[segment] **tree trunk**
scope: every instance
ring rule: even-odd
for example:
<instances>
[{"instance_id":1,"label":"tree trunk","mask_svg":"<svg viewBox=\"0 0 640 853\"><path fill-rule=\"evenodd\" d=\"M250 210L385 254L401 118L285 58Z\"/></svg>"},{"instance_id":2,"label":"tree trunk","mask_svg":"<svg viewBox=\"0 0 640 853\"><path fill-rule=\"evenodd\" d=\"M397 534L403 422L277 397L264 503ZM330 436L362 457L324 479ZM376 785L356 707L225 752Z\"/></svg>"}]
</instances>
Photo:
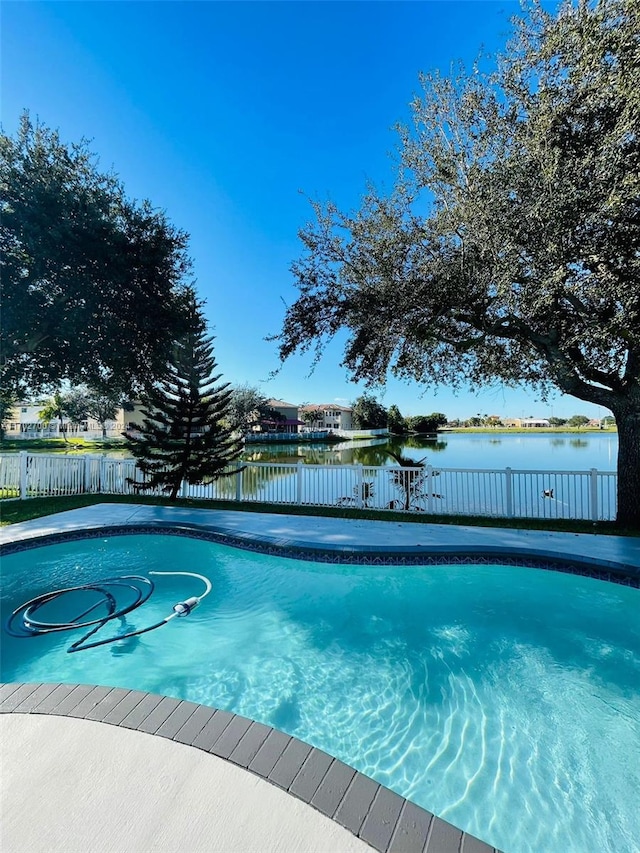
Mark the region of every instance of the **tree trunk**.
<instances>
[{"instance_id":1,"label":"tree trunk","mask_svg":"<svg viewBox=\"0 0 640 853\"><path fill-rule=\"evenodd\" d=\"M182 483L186 476L183 466L180 470L172 472L170 493L169 494L169 499L171 502L175 502L181 489Z\"/></svg>"},{"instance_id":2,"label":"tree trunk","mask_svg":"<svg viewBox=\"0 0 640 853\"><path fill-rule=\"evenodd\" d=\"M611 407L616 419L618 434L618 445L617 523L621 526L640 530L640 406L626 405Z\"/></svg>"}]
</instances>

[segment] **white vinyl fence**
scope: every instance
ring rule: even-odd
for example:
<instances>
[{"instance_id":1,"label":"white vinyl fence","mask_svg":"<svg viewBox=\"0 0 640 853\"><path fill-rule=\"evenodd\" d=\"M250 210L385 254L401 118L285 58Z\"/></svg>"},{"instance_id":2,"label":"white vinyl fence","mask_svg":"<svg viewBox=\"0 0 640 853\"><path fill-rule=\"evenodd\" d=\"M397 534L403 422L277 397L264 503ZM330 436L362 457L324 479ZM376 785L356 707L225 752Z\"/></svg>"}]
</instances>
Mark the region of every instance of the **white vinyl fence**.
<instances>
[{"instance_id":1,"label":"white vinyl fence","mask_svg":"<svg viewBox=\"0 0 640 853\"><path fill-rule=\"evenodd\" d=\"M387 509L443 515L474 515L510 518L613 520L616 514L616 473L596 470L570 471L463 469L424 467L378 467L358 465L321 465L247 462L238 464L240 473L201 485L182 484L181 497L211 500L230 500L297 505ZM0 454L0 497L32 497L83 494L150 494L138 488L145 480L133 459L114 459L99 455L65 456L22 452L18 454Z\"/></svg>"}]
</instances>

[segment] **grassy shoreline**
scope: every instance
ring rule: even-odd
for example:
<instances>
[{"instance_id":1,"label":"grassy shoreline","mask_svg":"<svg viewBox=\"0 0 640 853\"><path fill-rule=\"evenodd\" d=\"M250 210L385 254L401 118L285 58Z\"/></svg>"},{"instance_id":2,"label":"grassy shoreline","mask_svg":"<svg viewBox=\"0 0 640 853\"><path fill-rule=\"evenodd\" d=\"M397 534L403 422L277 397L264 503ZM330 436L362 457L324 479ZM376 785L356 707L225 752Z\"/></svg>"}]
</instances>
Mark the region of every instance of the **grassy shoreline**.
<instances>
[{"instance_id":1,"label":"grassy shoreline","mask_svg":"<svg viewBox=\"0 0 640 853\"><path fill-rule=\"evenodd\" d=\"M550 434L557 435L568 434L587 435L602 434L617 435L617 428L613 427L604 429L579 427L551 427L521 428L515 427L511 428L505 427L462 427L458 428L449 428L438 430L438 435L445 435L454 433L459 434L480 434L501 435L520 434L529 435Z\"/></svg>"},{"instance_id":2,"label":"grassy shoreline","mask_svg":"<svg viewBox=\"0 0 640 853\"><path fill-rule=\"evenodd\" d=\"M99 453L106 450L125 450L125 439L88 440L84 439L69 439L66 443L63 439L55 438L49 439L31 439L19 440L3 439L0 443L0 452L38 451L45 453Z\"/></svg>"},{"instance_id":3,"label":"grassy shoreline","mask_svg":"<svg viewBox=\"0 0 640 853\"><path fill-rule=\"evenodd\" d=\"M230 510L246 512L375 520L393 523L404 522L502 528L627 536L640 536L640 531L618 527L614 522L599 522L544 519L511 519L480 516L446 516L417 513L413 514L384 510L364 510L329 507L282 505L263 503L241 503L233 501L210 501L187 499L179 499L172 503L166 498L141 496L93 495L4 500L0 504L0 525L5 526L46 516L51 514L103 503L172 506L179 508L217 510Z\"/></svg>"}]
</instances>

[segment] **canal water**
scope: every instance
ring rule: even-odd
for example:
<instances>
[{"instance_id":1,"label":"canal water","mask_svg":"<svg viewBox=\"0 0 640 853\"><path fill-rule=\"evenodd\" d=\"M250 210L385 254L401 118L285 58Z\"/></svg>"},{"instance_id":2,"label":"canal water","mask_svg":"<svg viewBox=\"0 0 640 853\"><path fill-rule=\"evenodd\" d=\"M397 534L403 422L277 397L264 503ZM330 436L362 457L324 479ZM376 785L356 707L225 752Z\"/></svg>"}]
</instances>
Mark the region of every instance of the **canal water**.
<instances>
[{"instance_id":1,"label":"canal water","mask_svg":"<svg viewBox=\"0 0 640 853\"><path fill-rule=\"evenodd\" d=\"M442 433L433 438L418 437L390 440L378 439L329 443L283 443L247 445L242 461L262 463L245 467L240 478L227 478L190 489L191 497L241 499L277 503L300 503L343 506L363 505L373 508L413 509L438 514L507 515L536 518L614 518L618 435L614 433L495 433ZM424 463L423 478L396 473L399 458L405 464ZM118 465L101 472L107 482L120 482L126 475ZM123 456L127 452L121 449L114 454L103 452L106 457ZM396 472L383 469L392 465ZM598 476L588 473L597 468ZM81 462L81 454L73 455Z\"/></svg>"},{"instance_id":2,"label":"canal water","mask_svg":"<svg viewBox=\"0 0 640 853\"><path fill-rule=\"evenodd\" d=\"M244 461L277 462L293 462L302 461L307 464L333 465L360 464L367 466L396 465L393 454L439 467L473 469L503 469L507 467L525 470L587 470L593 468L603 471L616 471L618 435L609 431L593 433L485 434L440 433L436 439L414 436L390 440L377 439L331 443L248 445L243 456Z\"/></svg>"},{"instance_id":3,"label":"canal water","mask_svg":"<svg viewBox=\"0 0 640 853\"><path fill-rule=\"evenodd\" d=\"M249 444L241 457L243 461L293 463L300 461L312 465L349 465L380 466L397 464L392 454L438 467L472 469L503 469L507 467L524 470L587 470L595 468L601 471L615 471L617 463L618 437L616 432L594 432L580 433L550 433L530 434L501 432L491 433L439 433L437 438L411 436L402 438L347 441L336 443L299 443ZM115 458L131 458L131 454L121 445L112 449L96 448L95 454ZM57 451L56 455L78 456L78 450L70 450L68 454Z\"/></svg>"}]
</instances>

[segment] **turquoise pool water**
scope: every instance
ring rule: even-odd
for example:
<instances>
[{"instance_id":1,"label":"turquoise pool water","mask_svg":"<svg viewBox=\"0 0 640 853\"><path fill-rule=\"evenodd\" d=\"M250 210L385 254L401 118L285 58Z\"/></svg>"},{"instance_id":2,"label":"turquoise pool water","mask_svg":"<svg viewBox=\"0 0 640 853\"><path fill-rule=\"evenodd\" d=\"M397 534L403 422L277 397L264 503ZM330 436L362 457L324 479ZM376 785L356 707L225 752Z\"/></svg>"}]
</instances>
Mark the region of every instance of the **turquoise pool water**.
<instances>
[{"instance_id":1,"label":"turquoise pool water","mask_svg":"<svg viewBox=\"0 0 640 853\"><path fill-rule=\"evenodd\" d=\"M147 690L226 708L288 732L332 754L449 821L509 853L637 852L640 836L640 590L565 574L503 566L380 567L322 564L271 557L187 538L166 536L122 536L48 546L2 558L3 618L24 600L48 590L93 581L116 574L168 570L201 572L212 580L214 590L194 613L132 641L129 649L107 646L70 655L64 651L77 635L69 633L23 640L2 636L1 680L86 682ZM202 583L183 578L159 578L151 600L127 619L139 628L167 615L175 602L202 591Z\"/></svg>"}]
</instances>

